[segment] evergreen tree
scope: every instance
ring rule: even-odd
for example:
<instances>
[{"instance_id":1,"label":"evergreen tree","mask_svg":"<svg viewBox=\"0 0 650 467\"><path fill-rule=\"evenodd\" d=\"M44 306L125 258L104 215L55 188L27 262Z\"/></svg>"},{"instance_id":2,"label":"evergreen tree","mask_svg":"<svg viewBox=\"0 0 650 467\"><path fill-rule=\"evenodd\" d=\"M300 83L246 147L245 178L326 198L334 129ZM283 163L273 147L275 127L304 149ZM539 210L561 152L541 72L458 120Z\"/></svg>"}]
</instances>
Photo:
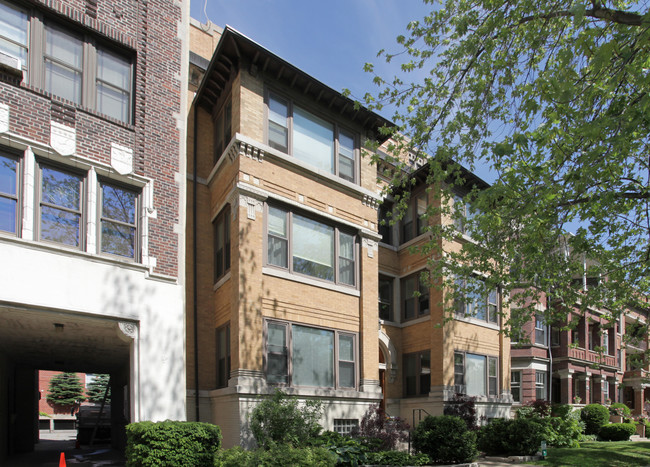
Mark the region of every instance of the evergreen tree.
<instances>
[{"instance_id":1,"label":"evergreen tree","mask_svg":"<svg viewBox=\"0 0 650 467\"><path fill-rule=\"evenodd\" d=\"M75 373L62 373L53 377L50 382L47 398L47 401L51 404L61 406L69 406L82 401L86 399L83 396L83 388L80 380Z\"/></svg>"},{"instance_id":2,"label":"evergreen tree","mask_svg":"<svg viewBox=\"0 0 650 467\"><path fill-rule=\"evenodd\" d=\"M97 374L93 376L93 380L88 383L86 393L87 399L91 402L101 403L104 397L105 392L107 387L109 383L110 376L107 374ZM106 403L110 404L111 393L109 388Z\"/></svg>"}]
</instances>

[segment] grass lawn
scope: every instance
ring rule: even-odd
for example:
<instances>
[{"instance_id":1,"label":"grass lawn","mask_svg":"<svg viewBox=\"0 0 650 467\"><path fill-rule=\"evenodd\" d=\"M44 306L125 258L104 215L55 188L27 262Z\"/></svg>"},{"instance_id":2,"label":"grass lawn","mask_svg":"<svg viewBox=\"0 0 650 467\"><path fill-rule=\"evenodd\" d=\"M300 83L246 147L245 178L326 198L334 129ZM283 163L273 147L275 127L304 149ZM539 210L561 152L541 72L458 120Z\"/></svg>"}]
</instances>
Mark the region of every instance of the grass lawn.
<instances>
[{"instance_id":1,"label":"grass lawn","mask_svg":"<svg viewBox=\"0 0 650 467\"><path fill-rule=\"evenodd\" d=\"M529 463L534 465L555 466L621 467L626 466L650 466L650 442L637 442L623 441L621 442L582 442L580 448L550 448L546 459Z\"/></svg>"}]
</instances>

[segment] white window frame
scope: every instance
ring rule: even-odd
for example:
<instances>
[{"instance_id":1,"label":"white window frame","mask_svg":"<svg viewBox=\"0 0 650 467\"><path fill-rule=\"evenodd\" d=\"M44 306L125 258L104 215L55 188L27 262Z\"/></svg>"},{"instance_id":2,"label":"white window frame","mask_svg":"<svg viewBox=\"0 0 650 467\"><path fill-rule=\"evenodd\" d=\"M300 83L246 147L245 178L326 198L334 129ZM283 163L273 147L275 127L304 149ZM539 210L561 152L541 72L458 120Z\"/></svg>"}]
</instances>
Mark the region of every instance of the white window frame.
<instances>
[{"instance_id":1,"label":"white window frame","mask_svg":"<svg viewBox=\"0 0 650 467\"><path fill-rule=\"evenodd\" d=\"M535 373L535 392L536 400L548 400L548 394L547 373L546 371L536 370ZM543 396L541 399L539 396L539 391L543 391Z\"/></svg>"},{"instance_id":2,"label":"white window frame","mask_svg":"<svg viewBox=\"0 0 650 467\"><path fill-rule=\"evenodd\" d=\"M486 397L498 397L500 388L499 379L499 358L494 356L473 353L461 351L456 351L454 354L454 385L456 392L467 394L468 379L470 375L467 374L467 356L478 357L485 359L485 373L483 376L484 380L485 394L469 394L473 396ZM458 372L460 366L456 364L456 357L462 355L463 367L463 373ZM494 362L496 370L496 376L490 376L490 361ZM490 378L496 378L496 387L494 391L490 391ZM463 383L459 385L459 383L462 378ZM459 388L463 390L463 392L459 392Z\"/></svg>"}]
</instances>

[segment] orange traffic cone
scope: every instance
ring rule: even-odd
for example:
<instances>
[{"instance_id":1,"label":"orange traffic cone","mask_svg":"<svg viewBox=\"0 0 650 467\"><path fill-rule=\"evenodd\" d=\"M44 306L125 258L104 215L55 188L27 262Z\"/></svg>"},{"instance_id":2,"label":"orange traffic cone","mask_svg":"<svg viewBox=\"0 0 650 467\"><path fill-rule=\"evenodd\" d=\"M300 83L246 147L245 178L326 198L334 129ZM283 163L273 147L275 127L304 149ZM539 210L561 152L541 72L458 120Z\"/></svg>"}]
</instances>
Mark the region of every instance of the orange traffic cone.
<instances>
[{"instance_id":1,"label":"orange traffic cone","mask_svg":"<svg viewBox=\"0 0 650 467\"><path fill-rule=\"evenodd\" d=\"M66 467L66 463L65 456L64 452L61 452L60 457L59 467Z\"/></svg>"}]
</instances>

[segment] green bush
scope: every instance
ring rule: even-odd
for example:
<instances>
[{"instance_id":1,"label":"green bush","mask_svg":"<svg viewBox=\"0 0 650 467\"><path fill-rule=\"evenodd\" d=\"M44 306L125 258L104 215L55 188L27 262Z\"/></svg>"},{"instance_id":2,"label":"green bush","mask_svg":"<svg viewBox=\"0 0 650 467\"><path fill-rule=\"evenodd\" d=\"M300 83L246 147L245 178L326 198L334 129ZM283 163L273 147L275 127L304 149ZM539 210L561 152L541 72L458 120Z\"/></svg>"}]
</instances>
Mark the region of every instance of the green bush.
<instances>
[{"instance_id":1,"label":"green bush","mask_svg":"<svg viewBox=\"0 0 650 467\"><path fill-rule=\"evenodd\" d=\"M573 406L569 404L553 404L551 408L551 417L558 417L562 419L566 419L573 414L578 412L573 412Z\"/></svg>"},{"instance_id":2,"label":"green bush","mask_svg":"<svg viewBox=\"0 0 650 467\"><path fill-rule=\"evenodd\" d=\"M631 414L631 410L630 409L626 404L622 403L614 403L609 406L609 411L611 415L628 416L632 415Z\"/></svg>"},{"instance_id":3,"label":"green bush","mask_svg":"<svg viewBox=\"0 0 650 467\"><path fill-rule=\"evenodd\" d=\"M608 408L600 404L589 404L582 409L581 414L581 419L585 424L585 434L598 434L602 426L609 423L609 412Z\"/></svg>"},{"instance_id":4,"label":"green bush","mask_svg":"<svg viewBox=\"0 0 650 467\"><path fill-rule=\"evenodd\" d=\"M270 397L266 398L253 409L250 416L250 425L253 436L260 447L268 448L274 443L278 444L289 443L295 447L306 446L310 440L317 436L322 428L319 423L322 411L322 403L318 400L307 401L302 405L296 398L288 396L279 389Z\"/></svg>"},{"instance_id":5,"label":"green bush","mask_svg":"<svg viewBox=\"0 0 650 467\"><path fill-rule=\"evenodd\" d=\"M613 423L606 425L602 426L599 433L600 438L606 441L625 441L629 440L630 436L636 433L636 426L632 423Z\"/></svg>"},{"instance_id":6,"label":"green bush","mask_svg":"<svg viewBox=\"0 0 650 467\"><path fill-rule=\"evenodd\" d=\"M367 455L369 451L368 447L364 445L360 439L353 438L331 431L327 431L312 440L308 443L313 446L318 446L326 448L336 456L338 465L350 465L355 466L361 464L368 464Z\"/></svg>"},{"instance_id":7,"label":"green bush","mask_svg":"<svg viewBox=\"0 0 650 467\"><path fill-rule=\"evenodd\" d=\"M476 434L468 429L464 420L455 416L443 415L441 416L428 416L418 424L413 434L413 445L415 449L429 456L434 463L462 463L474 461L478 454L476 447Z\"/></svg>"},{"instance_id":8,"label":"green bush","mask_svg":"<svg viewBox=\"0 0 650 467\"><path fill-rule=\"evenodd\" d=\"M127 436L126 455L128 467L153 466L213 466L213 456L221 444L221 432L218 426L206 423L192 422L168 421L154 423L146 421L127 425L126 430Z\"/></svg>"},{"instance_id":9,"label":"green bush","mask_svg":"<svg viewBox=\"0 0 650 467\"><path fill-rule=\"evenodd\" d=\"M288 444L275 444L266 449L262 448L251 451L247 451L238 446L227 450L219 451L214 458L214 465L217 467L284 467L289 465L299 467L332 467L337 465L336 456L323 447L305 447L295 448Z\"/></svg>"},{"instance_id":10,"label":"green bush","mask_svg":"<svg viewBox=\"0 0 650 467\"><path fill-rule=\"evenodd\" d=\"M545 439L549 445L556 447L580 447L579 442L581 439L584 428L584 424L579 421L577 412L573 413L569 413L565 418L559 417L551 417L539 419L539 421L545 429Z\"/></svg>"},{"instance_id":11,"label":"green bush","mask_svg":"<svg viewBox=\"0 0 650 467\"><path fill-rule=\"evenodd\" d=\"M505 419L495 419L488 425L481 428L478 439L478 448L488 455L534 455L540 448L541 441L545 439L547 432L546 428L540 421L539 417L531 418Z\"/></svg>"},{"instance_id":12,"label":"green bush","mask_svg":"<svg viewBox=\"0 0 650 467\"><path fill-rule=\"evenodd\" d=\"M420 453L410 455L409 453L402 451L382 451L378 452L372 452L368 454L368 465L393 466L426 466L432 463L430 458L426 454Z\"/></svg>"}]
</instances>

